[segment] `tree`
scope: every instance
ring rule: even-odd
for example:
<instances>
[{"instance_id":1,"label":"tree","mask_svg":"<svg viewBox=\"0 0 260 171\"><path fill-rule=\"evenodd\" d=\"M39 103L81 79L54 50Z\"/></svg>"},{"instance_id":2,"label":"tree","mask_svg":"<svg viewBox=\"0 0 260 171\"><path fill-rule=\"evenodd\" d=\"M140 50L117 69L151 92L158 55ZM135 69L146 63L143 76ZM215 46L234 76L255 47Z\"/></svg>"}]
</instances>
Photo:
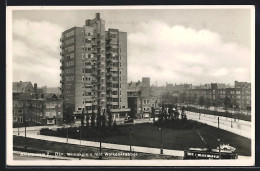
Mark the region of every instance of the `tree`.
<instances>
[{"instance_id":1,"label":"tree","mask_svg":"<svg viewBox=\"0 0 260 171\"><path fill-rule=\"evenodd\" d=\"M97 122L96 125L99 129L101 125L101 116L100 105L98 108L97 118Z\"/></svg>"},{"instance_id":2,"label":"tree","mask_svg":"<svg viewBox=\"0 0 260 171\"><path fill-rule=\"evenodd\" d=\"M108 124L109 128L111 128L112 122L112 115L110 109L109 107L107 113L108 111Z\"/></svg>"},{"instance_id":3,"label":"tree","mask_svg":"<svg viewBox=\"0 0 260 171\"><path fill-rule=\"evenodd\" d=\"M204 96L200 96L199 100L199 104L200 106L204 106L205 104L205 100Z\"/></svg>"},{"instance_id":4,"label":"tree","mask_svg":"<svg viewBox=\"0 0 260 171\"><path fill-rule=\"evenodd\" d=\"M180 114L178 111L179 110L175 110L174 112L173 110L174 118L174 119L178 119Z\"/></svg>"},{"instance_id":5,"label":"tree","mask_svg":"<svg viewBox=\"0 0 260 171\"><path fill-rule=\"evenodd\" d=\"M153 106L151 110L152 112L153 121L155 121L155 108Z\"/></svg>"},{"instance_id":6,"label":"tree","mask_svg":"<svg viewBox=\"0 0 260 171\"><path fill-rule=\"evenodd\" d=\"M211 99L208 97L207 96L205 103L206 108L209 109L209 108L211 104Z\"/></svg>"},{"instance_id":7,"label":"tree","mask_svg":"<svg viewBox=\"0 0 260 171\"><path fill-rule=\"evenodd\" d=\"M229 108L231 104L231 99L227 96L225 96L224 100L224 104L226 112L227 114L228 110L228 106Z\"/></svg>"},{"instance_id":8,"label":"tree","mask_svg":"<svg viewBox=\"0 0 260 171\"><path fill-rule=\"evenodd\" d=\"M81 120L81 125L83 128L84 124L84 108L82 109Z\"/></svg>"},{"instance_id":9,"label":"tree","mask_svg":"<svg viewBox=\"0 0 260 171\"><path fill-rule=\"evenodd\" d=\"M63 111L64 119L65 119L67 123L69 123L73 122L73 119L72 114L74 111L74 105L70 103L65 103L63 104L64 110Z\"/></svg>"},{"instance_id":10,"label":"tree","mask_svg":"<svg viewBox=\"0 0 260 171\"><path fill-rule=\"evenodd\" d=\"M91 120L91 127L94 128L95 126L95 115L93 106L92 105L92 109Z\"/></svg>"},{"instance_id":11,"label":"tree","mask_svg":"<svg viewBox=\"0 0 260 171\"><path fill-rule=\"evenodd\" d=\"M182 107L181 116L182 121L187 121L187 116L186 116L184 107Z\"/></svg>"},{"instance_id":12,"label":"tree","mask_svg":"<svg viewBox=\"0 0 260 171\"><path fill-rule=\"evenodd\" d=\"M106 116L105 111L104 109L103 114L101 117L102 128L105 128L106 126Z\"/></svg>"},{"instance_id":13,"label":"tree","mask_svg":"<svg viewBox=\"0 0 260 171\"><path fill-rule=\"evenodd\" d=\"M90 119L89 115L88 110L86 110L86 125L88 129L89 127L89 117Z\"/></svg>"},{"instance_id":14,"label":"tree","mask_svg":"<svg viewBox=\"0 0 260 171\"><path fill-rule=\"evenodd\" d=\"M168 111L170 119L173 118L173 104L170 104L169 106L169 110Z\"/></svg>"},{"instance_id":15,"label":"tree","mask_svg":"<svg viewBox=\"0 0 260 171\"><path fill-rule=\"evenodd\" d=\"M196 93L195 95L193 95L191 99L193 104L196 104L197 97Z\"/></svg>"}]
</instances>

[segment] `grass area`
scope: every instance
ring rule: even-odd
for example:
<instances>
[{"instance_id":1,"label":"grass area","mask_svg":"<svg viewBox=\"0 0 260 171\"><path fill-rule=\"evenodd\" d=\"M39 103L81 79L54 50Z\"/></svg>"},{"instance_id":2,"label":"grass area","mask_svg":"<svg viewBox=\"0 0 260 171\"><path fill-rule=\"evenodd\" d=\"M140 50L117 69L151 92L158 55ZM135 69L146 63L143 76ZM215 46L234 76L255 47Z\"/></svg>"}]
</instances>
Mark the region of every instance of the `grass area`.
<instances>
[{"instance_id":1,"label":"grass area","mask_svg":"<svg viewBox=\"0 0 260 171\"><path fill-rule=\"evenodd\" d=\"M232 118L248 121L251 121L251 115L245 115L237 112L235 113L226 112L214 111L207 109L198 109L194 107L185 107L185 110L188 111L199 113L207 114L212 115L222 116Z\"/></svg>"},{"instance_id":2,"label":"grass area","mask_svg":"<svg viewBox=\"0 0 260 171\"><path fill-rule=\"evenodd\" d=\"M84 156L81 158L90 159L98 159L99 157L99 148L95 147L90 147L82 146L82 148L78 145L69 144L56 142L52 142L48 141L29 138L20 137L18 136L14 136L13 139L14 150L21 151L25 151L31 153L44 153L48 152L50 156L51 155L54 155L55 152L63 153L65 156L68 152L74 155L75 158L80 158L76 156L81 151ZM136 155L131 158L133 159L140 159L144 160L153 159L162 159L167 160L180 159L182 158L171 156L161 155L142 153L138 153L134 152L135 154ZM129 153L129 151L114 150L102 148L102 153L104 154L102 159L105 160L129 160L130 158L129 156L105 156L107 155L104 155L109 153L114 155L122 153ZM27 149L25 150L23 145L27 145ZM73 157L74 156L69 156L69 157Z\"/></svg>"},{"instance_id":3,"label":"grass area","mask_svg":"<svg viewBox=\"0 0 260 171\"><path fill-rule=\"evenodd\" d=\"M110 137L103 138L104 142L120 144L125 144L130 145L130 136L127 134L130 126L134 134L132 139L133 141L133 145L139 146L154 147L160 148L161 144L160 135L161 135L158 127L152 124L138 124L140 125L127 126L123 126L119 128L125 135ZM183 150L187 147L192 147L201 148L206 146L197 133L196 130L176 130L167 128L163 128L163 147L168 149ZM220 138L222 143L227 143L236 148L239 155L243 155L250 156L251 154L251 140L235 134L222 130L220 130ZM217 135L218 129L210 126L205 125L198 129L203 137L207 142L211 148L215 148L218 146Z\"/></svg>"},{"instance_id":4,"label":"grass area","mask_svg":"<svg viewBox=\"0 0 260 171\"><path fill-rule=\"evenodd\" d=\"M161 147L161 134L158 127L154 124L144 123L146 124L126 125L118 125L117 129L120 133L108 135L102 137L102 142L130 145L131 141L129 134L130 127L133 133L132 140L132 144L136 146L141 146L159 148ZM168 128L163 128L163 148L170 149L179 150L183 150L187 147L192 147L201 148L206 146L197 133L195 129L183 130L174 129ZM236 148L239 155L251 156L251 140L247 138L222 130L219 130L220 139L222 143L227 143ZM198 129L211 148L215 148L219 145L217 139L218 129L214 127L209 126L203 123ZM99 141L98 136L82 136L82 139L93 141ZM82 135L86 135L90 132L94 133L87 129L82 128ZM77 135L74 133L69 133L69 137L79 138L79 134Z\"/></svg>"}]
</instances>

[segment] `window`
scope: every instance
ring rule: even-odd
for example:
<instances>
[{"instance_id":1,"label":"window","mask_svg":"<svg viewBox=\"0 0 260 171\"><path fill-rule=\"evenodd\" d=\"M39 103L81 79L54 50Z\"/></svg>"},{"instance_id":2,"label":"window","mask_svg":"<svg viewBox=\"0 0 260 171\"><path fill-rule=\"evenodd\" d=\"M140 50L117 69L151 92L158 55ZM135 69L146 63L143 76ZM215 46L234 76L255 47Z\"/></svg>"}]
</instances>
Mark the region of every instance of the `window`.
<instances>
[{"instance_id":1,"label":"window","mask_svg":"<svg viewBox=\"0 0 260 171\"><path fill-rule=\"evenodd\" d=\"M18 106L17 104L18 107L23 107L23 102L18 102Z\"/></svg>"},{"instance_id":2,"label":"window","mask_svg":"<svg viewBox=\"0 0 260 171\"><path fill-rule=\"evenodd\" d=\"M74 46L70 46L70 47L65 48L65 51L70 52L74 50Z\"/></svg>"},{"instance_id":3,"label":"window","mask_svg":"<svg viewBox=\"0 0 260 171\"><path fill-rule=\"evenodd\" d=\"M65 33L65 36L66 38L74 35L74 30L71 31L67 33Z\"/></svg>"},{"instance_id":4,"label":"window","mask_svg":"<svg viewBox=\"0 0 260 171\"><path fill-rule=\"evenodd\" d=\"M91 40L85 39L85 43L91 43Z\"/></svg>"},{"instance_id":5,"label":"window","mask_svg":"<svg viewBox=\"0 0 260 171\"><path fill-rule=\"evenodd\" d=\"M54 124L54 120L52 119L50 120L49 118L47 121L47 124Z\"/></svg>"},{"instance_id":6,"label":"window","mask_svg":"<svg viewBox=\"0 0 260 171\"><path fill-rule=\"evenodd\" d=\"M112 95L118 95L118 92L116 91L112 91Z\"/></svg>"},{"instance_id":7,"label":"window","mask_svg":"<svg viewBox=\"0 0 260 171\"><path fill-rule=\"evenodd\" d=\"M113 89L114 88L118 88L118 84L112 84ZM121 85L121 84L120 83L120 85Z\"/></svg>"},{"instance_id":8,"label":"window","mask_svg":"<svg viewBox=\"0 0 260 171\"><path fill-rule=\"evenodd\" d=\"M74 80L74 76L66 76L65 79L67 81L73 81Z\"/></svg>"},{"instance_id":9,"label":"window","mask_svg":"<svg viewBox=\"0 0 260 171\"><path fill-rule=\"evenodd\" d=\"M23 114L23 110L19 109L18 112L18 114Z\"/></svg>"},{"instance_id":10,"label":"window","mask_svg":"<svg viewBox=\"0 0 260 171\"><path fill-rule=\"evenodd\" d=\"M118 102L118 98L112 98L112 102Z\"/></svg>"},{"instance_id":11,"label":"window","mask_svg":"<svg viewBox=\"0 0 260 171\"><path fill-rule=\"evenodd\" d=\"M14 116L13 119L15 121L17 121L17 116Z\"/></svg>"},{"instance_id":12,"label":"window","mask_svg":"<svg viewBox=\"0 0 260 171\"><path fill-rule=\"evenodd\" d=\"M86 68L84 69L84 73L91 73L92 71L92 69Z\"/></svg>"},{"instance_id":13,"label":"window","mask_svg":"<svg viewBox=\"0 0 260 171\"><path fill-rule=\"evenodd\" d=\"M120 102L122 102L121 98L120 97Z\"/></svg>"},{"instance_id":14,"label":"window","mask_svg":"<svg viewBox=\"0 0 260 171\"><path fill-rule=\"evenodd\" d=\"M121 74L121 70L120 69L119 74Z\"/></svg>"},{"instance_id":15,"label":"window","mask_svg":"<svg viewBox=\"0 0 260 171\"><path fill-rule=\"evenodd\" d=\"M74 61L70 61L66 63L66 66L74 66Z\"/></svg>"}]
</instances>

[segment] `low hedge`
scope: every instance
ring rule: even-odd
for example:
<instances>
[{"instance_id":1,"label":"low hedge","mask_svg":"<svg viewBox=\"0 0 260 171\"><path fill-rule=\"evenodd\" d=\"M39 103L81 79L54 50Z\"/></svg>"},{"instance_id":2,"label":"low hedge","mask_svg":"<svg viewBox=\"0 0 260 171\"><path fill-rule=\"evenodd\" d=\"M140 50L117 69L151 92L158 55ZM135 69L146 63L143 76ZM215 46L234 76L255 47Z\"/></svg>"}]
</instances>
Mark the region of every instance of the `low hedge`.
<instances>
[{"instance_id":1,"label":"low hedge","mask_svg":"<svg viewBox=\"0 0 260 171\"><path fill-rule=\"evenodd\" d=\"M220 116L232 118L241 120L250 121L251 121L251 115L245 115L238 113L222 112L218 111L214 111L206 109L198 109L194 107L185 107L185 110L188 111L199 113L207 114L211 115L215 115Z\"/></svg>"}]
</instances>

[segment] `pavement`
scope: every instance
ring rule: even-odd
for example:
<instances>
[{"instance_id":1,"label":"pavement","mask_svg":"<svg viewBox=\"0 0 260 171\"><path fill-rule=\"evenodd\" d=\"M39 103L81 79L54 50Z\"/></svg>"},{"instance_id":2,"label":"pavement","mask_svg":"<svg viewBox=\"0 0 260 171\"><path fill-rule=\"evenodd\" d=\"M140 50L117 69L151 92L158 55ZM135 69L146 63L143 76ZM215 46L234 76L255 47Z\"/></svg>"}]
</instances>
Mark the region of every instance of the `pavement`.
<instances>
[{"instance_id":1,"label":"pavement","mask_svg":"<svg viewBox=\"0 0 260 171\"><path fill-rule=\"evenodd\" d=\"M230 118L226 117L203 114L199 114L194 112L186 112L187 117L188 119L197 121L202 123L206 123L206 124L214 127L218 127L218 116L219 118L219 128L236 134L247 138L251 139L251 122L247 121Z\"/></svg>"},{"instance_id":2,"label":"pavement","mask_svg":"<svg viewBox=\"0 0 260 171\"><path fill-rule=\"evenodd\" d=\"M27 131L26 136L29 138L37 139L42 140L57 142L63 143L67 143L67 138L57 137L43 135L39 135L38 132L39 131ZM68 141L69 144L80 145L80 144L83 146L100 147L100 142L98 142L82 140L74 139L69 138ZM160 148L155 148L136 146L132 146L132 151L134 152L138 152L154 154L160 154ZM126 145L116 144L106 143L102 143L102 148L112 149L125 151L129 151L130 147L131 146ZM178 150L163 149L163 154L161 155L168 155L172 156L183 157L184 155L184 151ZM24 136L24 131L20 131L18 135L18 132L14 132L14 135L22 136Z\"/></svg>"}]
</instances>

